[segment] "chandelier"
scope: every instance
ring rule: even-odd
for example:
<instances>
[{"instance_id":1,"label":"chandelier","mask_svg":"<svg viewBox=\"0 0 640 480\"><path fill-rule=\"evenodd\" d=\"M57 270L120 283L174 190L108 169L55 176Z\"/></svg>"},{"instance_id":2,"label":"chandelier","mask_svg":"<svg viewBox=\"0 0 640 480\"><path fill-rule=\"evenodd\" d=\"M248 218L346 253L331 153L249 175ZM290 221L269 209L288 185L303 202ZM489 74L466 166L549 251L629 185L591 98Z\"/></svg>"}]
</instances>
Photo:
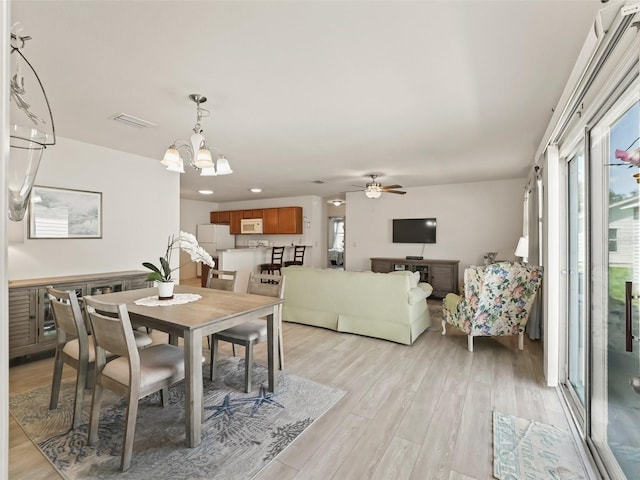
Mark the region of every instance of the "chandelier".
<instances>
[{"instance_id":1,"label":"chandelier","mask_svg":"<svg viewBox=\"0 0 640 480\"><path fill-rule=\"evenodd\" d=\"M22 25L17 21L11 28L11 49L10 56L11 62L10 85L10 146L7 179L9 219L17 222L24 218L42 155L47 146L55 145L56 141L54 122L45 90L34 68L22 53L26 42L32 38L22 34Z\"/></svg>"},{"instance_id":2,"label":"chandelier","mask_svg":"<svg viewBox=\"0 0 640 480\"><path fill-rule=\"evenodd\" d=\"M228 161L222 153L214 146L208 147L202 134L201 118L210 116L210 111L201 107L201 104L206 102L207 98L203 95L197 94L191 94L188 98L196 104L196 122L193 128L193 134L188 141L179 139L175 141L170 145L165 154L161 164L165 165L167 170L180 173L184 173L184 158L186 158L189 165L193 168L200 171L200 176L211 176L231 174L233 172ZM217 159L214 164L211 152L212 149L216 151Z\"/></svg>"}]
</instances>

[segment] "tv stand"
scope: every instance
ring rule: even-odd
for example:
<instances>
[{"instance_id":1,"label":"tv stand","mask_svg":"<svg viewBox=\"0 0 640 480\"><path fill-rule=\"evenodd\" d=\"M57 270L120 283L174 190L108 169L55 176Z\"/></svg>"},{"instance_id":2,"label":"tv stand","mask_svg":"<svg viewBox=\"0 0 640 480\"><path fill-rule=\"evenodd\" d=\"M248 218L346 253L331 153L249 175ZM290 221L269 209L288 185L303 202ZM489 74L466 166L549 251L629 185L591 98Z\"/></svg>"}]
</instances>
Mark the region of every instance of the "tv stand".
<instances>
[{"instance_id":1,"label":"tv stand","mask_svg":"<svg viewBox=\"0 0 640 480\"><path fill-rule=\"evenodd\" d=\"M433 288L432 296L443 298L449 293L458 293L458 272L459 260L438 260L403 258L375 257L371 259L371 270L374 272L386 273L403 270L420 273L420 281L429 283Z\"/></svg>"}]
</instances>

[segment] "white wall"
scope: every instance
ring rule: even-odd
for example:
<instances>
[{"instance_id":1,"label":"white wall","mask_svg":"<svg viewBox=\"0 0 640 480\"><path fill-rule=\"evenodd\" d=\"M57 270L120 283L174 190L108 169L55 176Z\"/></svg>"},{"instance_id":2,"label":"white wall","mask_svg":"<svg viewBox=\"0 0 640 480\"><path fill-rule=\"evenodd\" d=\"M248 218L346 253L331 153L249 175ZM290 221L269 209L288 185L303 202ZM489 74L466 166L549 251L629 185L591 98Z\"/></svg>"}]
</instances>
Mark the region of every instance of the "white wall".
<instances>
[{"instance_id":1,"label":"white wall","mask_svg":"<svg viewBox=\"0 0 640 480\"><path fill-rule=\"evenodd\" d=\"M155 160L115 150L58 137L56 145L48 148L43 156L36 179L35 185L102 192L102 239L27 239L24 226L24 243L8 245L8 280L79 274L121 271L126 270L145 270L140 263L147 261L157 264L160 256L165 253L168 236L179 231L180 220L179 199L179 175L168 172ZM22 223L26 225L28 214Z\"/></svg>"},{"instance_id":2,"label":"white wall","mask_svg":"<svg viewBox=\"0 0 640 480\"><path fill-rule=\"evenodd\" d=\"M439 259L460 260L460 279L467 264L482 264L484 252L510 248L514 250L522 231L523 196L526 179L517 179L408 188L406 195L383 194L379 199L369 199L361 192L347 193L346 214L347 218L346 227L346 270L370 270L370 257L404 257L408 255L422 256L426 259ZM417 218L435 217L437 221L437 240L435 244L392 244L392 218Z\"/></svg>"},{"instance_id":3,"label":"white wall","mask_svg":"<svg viewBox=\"0 0 640 480\"><path fill-rule=\"evenodd\" d=\"M210 224L210 212L215 211L219 209L218 204L214 202L197 201L185 199L180 199L180 230L191 234L196 235L196 226L200 224ZM189 255L181 251L180 260L181 264L180 273L180 280L196 278L196 264L190 261Z\"/></svg>"}]
</instances>

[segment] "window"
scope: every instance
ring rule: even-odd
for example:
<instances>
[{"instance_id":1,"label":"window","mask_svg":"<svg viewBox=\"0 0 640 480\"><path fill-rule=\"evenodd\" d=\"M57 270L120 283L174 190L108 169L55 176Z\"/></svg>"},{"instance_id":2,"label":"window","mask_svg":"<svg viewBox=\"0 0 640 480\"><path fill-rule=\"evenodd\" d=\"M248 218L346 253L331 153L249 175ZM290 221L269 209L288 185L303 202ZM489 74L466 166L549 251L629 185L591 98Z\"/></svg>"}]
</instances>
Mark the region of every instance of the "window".
<instances>
[{"instance_id":1,"label":"window","mask_svg":"<svg viewBox=\"0 0 640 480\"><path fill-rule=\"evenodd\" d=\"M618 229L614 228L609 228L609 251L612 252L617 252L617 235Z\"/></svg>"}]
</instances>

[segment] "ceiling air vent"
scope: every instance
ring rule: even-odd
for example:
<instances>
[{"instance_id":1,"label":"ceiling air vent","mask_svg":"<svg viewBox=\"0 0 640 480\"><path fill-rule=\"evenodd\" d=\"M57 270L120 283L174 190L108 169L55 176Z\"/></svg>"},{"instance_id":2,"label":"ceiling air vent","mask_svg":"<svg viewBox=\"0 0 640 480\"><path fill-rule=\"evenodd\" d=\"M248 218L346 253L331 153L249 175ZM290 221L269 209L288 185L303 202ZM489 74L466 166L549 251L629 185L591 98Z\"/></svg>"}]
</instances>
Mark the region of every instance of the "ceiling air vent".
<instances>
[{"instance_id":1,"label":"ceiling air vent","mask_svg":"<svg viewBox=\"0 0 640 480\"><path fill-rule=\"evenodd\" d=\"M110 118L116 121L132 126L139 128L144 128L157 127L158 124L141 119L134 116L123 113L119 113L109 118Z\"/></svg>"}]
</instances>

